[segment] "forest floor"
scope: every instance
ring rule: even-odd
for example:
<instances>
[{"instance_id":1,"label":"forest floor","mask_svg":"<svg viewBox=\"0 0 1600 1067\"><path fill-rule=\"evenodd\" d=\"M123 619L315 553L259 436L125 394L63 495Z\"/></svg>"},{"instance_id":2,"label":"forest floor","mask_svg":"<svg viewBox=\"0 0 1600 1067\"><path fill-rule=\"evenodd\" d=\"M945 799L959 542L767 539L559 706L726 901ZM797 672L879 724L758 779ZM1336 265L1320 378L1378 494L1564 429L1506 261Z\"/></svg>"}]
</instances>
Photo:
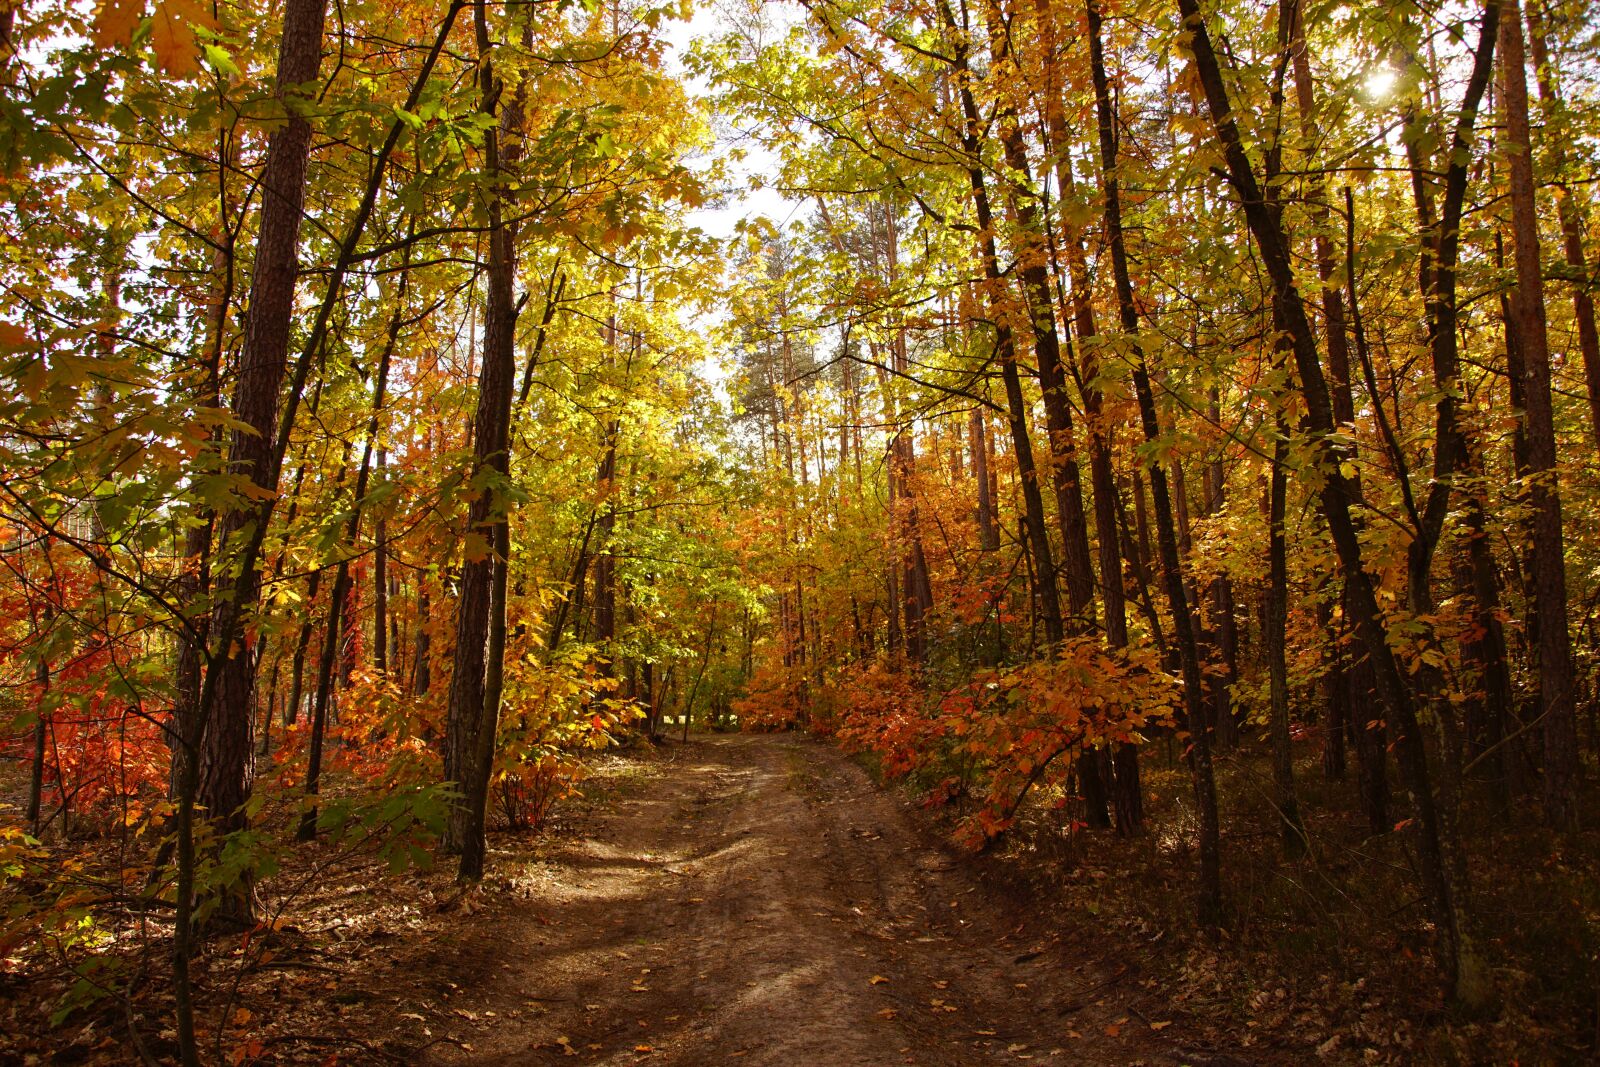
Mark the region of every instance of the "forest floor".
<instances>
[{"instance_id":1,"label":"forest floor","mask_svg":"<svg viewBox=\"0 0 1600 1067\"><path fill-rule=\"evenodd\" d=\"M209 939L195 965L205 1062L233 1064L610 1064L957 1065L1022 1062L1171 1065L1584 1062L1586 1047L1530 980L1513 987L1498 1018L1473 1022L1443 1012L1417 931L1394 917L1408 891L1397 843L1372 843L1350 877L1330 829L1319 867L1274 869L1247 812L1232 812L1235 921L1219 936L1201 936L1190 917L1192 862L1183 833L1151 833L1130 841L1072 831L1066 814L1041 805L1033 826L982 857L950 845L948 819L912 801L912 790L884 786L836 745L794 734L713 735L594 757L581 795L561 803L543 832L491 834L488 877L468 891L457 886L452 863L392 873L382 856L322 842L284 852L284 868L263 887L264 925L246 934ZM85 972L82 950L0 950L0 1064L169 1062L176 1050L168 969L170 923L136 914L94 937L98 972ZM1153 825L1185 826L1185 776L1153 755L1146 768ZM95 975L113 995L58 1013L83 973ZM1346 890L1391 867L1395 877L1339 910ZM113 869L118 845L112 839L83 855L91 868ZM262 819L262 830L288 836L292 806ZM1569 883L1557 878L1539 896L1517 883L1534 911ZM53 844L64 858L82 842Z\"/></svg>"},{"instance_id":2,"label":"forest floor","mask_svg":"<svg viewBox=\"0 0 1600 1067\"><path fill-rule=\"evenodd\" d=\"M1130 972L1094 960L1016 902L982 884L932 837L903 800L879 787L835 747L789 735L747 734L695 740L612 780L604 795L534 857L494 856L494 868L533 890L526 905L510 906L388 959L390 975L367 978L389 994L346 1016L342 1025L398 1055L433 1063L514 1064L577 1057L576 1063L950 1065L1034 1060L1086 1064L1236 1064L1185 1023L1161 992L1128 980Z\"/></svg>"}]
</instances>

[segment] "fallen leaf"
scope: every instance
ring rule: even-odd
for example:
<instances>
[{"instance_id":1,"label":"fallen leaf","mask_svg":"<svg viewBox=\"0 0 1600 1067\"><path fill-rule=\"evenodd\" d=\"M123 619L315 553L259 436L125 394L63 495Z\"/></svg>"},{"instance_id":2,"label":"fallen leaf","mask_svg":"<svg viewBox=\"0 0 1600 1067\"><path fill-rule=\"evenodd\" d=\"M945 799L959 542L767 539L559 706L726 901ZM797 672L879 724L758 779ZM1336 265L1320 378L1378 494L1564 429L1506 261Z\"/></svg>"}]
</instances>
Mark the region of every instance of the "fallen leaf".
<instances>
[{"instance_id":1,"label":"fallen leaf","mask_svg":"<svg viewBox=\"0 0 1600 1067\"><path fill-rule=\"evenodd\" d=\"M885 1008L880 1010L876 1013L878 1017L887 1020L895 1019L898 1015L897 1009L891 1008Z\"/></svg>"},{"instance_id":2,"label":"fallen leaf","mask_svg":"<svg viewBox=\"0 0 1600 1067\"><path fill-rule=\"evenodd\" d=\"M1171 1025L1171 1020L1164 1020L1162 1021L1154 1021L1149 1024L1151 1030L1159 1031Z\"/></svg>"},{"instance_id":3,"label":"fallen leaf","mask_svg":"<svg viewBox=\"0 0 1600 1067\"><path fill-rule=\"evenodd\" d=\"M887 984L889 979L881 975L874 975L869 979L869 984L876 985Z\"/></svg>"}]
</instances>

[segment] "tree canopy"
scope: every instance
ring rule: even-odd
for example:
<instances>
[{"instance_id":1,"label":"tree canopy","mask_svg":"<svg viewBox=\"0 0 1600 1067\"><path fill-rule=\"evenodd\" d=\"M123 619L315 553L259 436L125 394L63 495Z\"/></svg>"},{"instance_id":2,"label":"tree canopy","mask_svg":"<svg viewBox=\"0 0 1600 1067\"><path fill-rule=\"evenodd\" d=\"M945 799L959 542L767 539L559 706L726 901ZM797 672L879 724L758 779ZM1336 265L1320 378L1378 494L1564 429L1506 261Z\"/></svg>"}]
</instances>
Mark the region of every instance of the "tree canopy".
<instances>
[{"instance_id":1,"label":"tree canopy","mask_svg":"<svg viewBox=\"0 0 1600 1067\"><path fill-rule=\"evenodd\" d=\"M1493 854L1514 833L1533 864L1590 856L1600 700L1600 342L1594 305L1599 105L1593 6L1580 0L1351 5L1241 0L772 0L696 8L687 0L451 0L446 5L12 0L0 12L0 745L14 773L0 806L0 947L20 960L47 938L78 971L64 1012L115 989L102 936L159 904L179 1059L200 1063L191 959L205 939L258 929L292 859L316 837L482 878L490 827L533 828L582 780L587 753L701 728L802 729L836 740L944 809L969 847L992 851L1059 811L1048 833L1174 837L1193 853L1193 923L1202 930L1237 924L1243 826L1272 840L1272 864L1315 866L1328 841L1366 843L1404 870L1444 1000L1482 1012L1531 949L1496 916ZM1588 906L1552 935L1592 983L1598 942ZM116 871L84 867L73 842L125 839ZM1152 811L1165 771L1182 763L1185 787Z\"/></svg>"}]
</instances>

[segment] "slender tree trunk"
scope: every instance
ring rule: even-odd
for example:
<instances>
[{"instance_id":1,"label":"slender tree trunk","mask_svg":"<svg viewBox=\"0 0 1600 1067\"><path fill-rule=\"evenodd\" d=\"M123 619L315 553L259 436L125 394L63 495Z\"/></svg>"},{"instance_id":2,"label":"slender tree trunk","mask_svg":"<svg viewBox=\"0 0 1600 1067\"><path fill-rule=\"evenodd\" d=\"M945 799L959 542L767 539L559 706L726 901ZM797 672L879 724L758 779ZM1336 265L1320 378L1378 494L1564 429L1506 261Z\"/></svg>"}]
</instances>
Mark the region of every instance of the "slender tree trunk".
<instances>
[{"instance_id":1,"label":"slender tree trunk","mask_svg":"<svg viewBox=\"0 0 1600 1067\"><path fill-rule=\"evenodd\" d=\"M1273 450L1269 496L1269 585L1264 632L1269 677L1270 723L1273 774L1278 812L1281 822L1282 848L1288 858L1297 858L1306 852L1307 838L1299 810L1294 782L1286 650L1286 627L1288 602L1285 521L1287 478L1288 427L1280 414Z\"/></svg>"},{"instance_id":2,"label":"slender tree trunk","mask_svg":"<svg viewBox=\"0 0 1600 1067\"><path fill-rule=\"evenodd\" d=\"M51 683L51 671L48 661L41 658L36 667L37 709L33 732L33 741L27 806L25 819L33 836L38 837L42 831L41 824L45 762L49 729L49 714L44 710Z\"/></svg>"},{"instance_id":3,"label":"slender tree trunk","mask_svg":"<svg viewBox=\"0 0 1600 1067\"><path fill-rule=\"evenodd\" d=\"M981 550L986 553L998 552L999 546L999 535L990 483L989 458L983 409L975 406L969 415L970 450L972 454L973 477L976 484L977 501L976 510Z\"/></svg>"},{"instance_id":4,"label":"slender tree trunk","mask_svg":"<svg viewBox=\"0 0 1600 1067\"><path fill-rule=\"evenodd\" d=\"M429 593L423 579L419 577L416 608L417 618L413 656L413 695L420 697L427 695L431 687L431 636L429 627L431 619L431 605Z\"/></svg>"},{"instance_id":5,"label":"slender tree trunk","mask_svg":"<svg viewBox=\"0 0 1600 1067\"><path fill-rule=\"evenodd\" d=\"M1375 836L1391 832L1386 727L1383 716L1372 714L1379 704L1372 662L1352 631L1356 610L1349 582L1344 582L1340 593L1343 621L1338 636L1340 660L1346 664L1342 669L1345 721L1357 751L1359 795L1370 833ZM1346 210L1346 282L1351 336L1367 382L1374 413L1386 439L1392 441L1366 340L1357 288L1358 264L1353 193L1347 185L1344 190ZM1336 377L1330 385L1330 404L1336 420L1344 402L1353 421L1353 403L1347 366L1343 386ZM1399 486L1408 486L1403 453L1396 445L1390 446ZM1358 467L1349 480L1352 503L1359 505L1364 499ZM1351 519L1359 535L1362 523L1358 512ZM1356 647L1346 650L1352 636Z\"/></svg>"},{"instance_id":6,"label":"slender tree trunk","mask_svg":"<svg viewBox=\"0 0 1600 1067\"><path fill-rule=\"evenodd\" d=\"M1566 117L1555 70L1550 61L1542 13L1536 8L1527 13L1529 44L1539 90L1540 109L1546 134L1545 144L1556 186L1556 204L1563 240L1565 263L1571 270L1573 311L1584 370L1592 436L1600 446L1600 333L1597 329L1595 305L1589 289L1592 282L1585 247L1587 223L1583 192L1573 190L1565 181L1568 164L1566 132L1561 127Z\"/></svg>"},{"instance_id":7,"label":"slender tree trunk","mask_svg":"<svg viewBox=\"0 0 1600 1067\"><path fill-rule=\"evenodd\" d=\"M1526 61L1520 13L1516 0L1505 0L1505 17L1501 23L1503 97L1510 148L1507 161L1517 284L1514 302L1524 365L1524 387L1532 505L1532 568L1538 616L1538 660L1544 737L1544 807L1547 823L1564 831L1577 828L1576 792L1578 765L1573 669L1568 622L1564 545L1552 398L1551 372L1531 149L1525 69Z\"/></svg>"},{"instance_id":8,"label":"slender tree trunk","mask_svg":"<svg viewBox=\"0 0 1600 1067\"><path fill-rule=\"evenodd\" d=\"M1104 395L1099 383L1100 365L1095 349L1097 331L1081 228L1068 219L1066 249L1071 296L1071 316L1064 305L1062 312L1063 332L1075 354L1076 373L1083 402L1089 446L1098 575L1107 644L1116 650L1128 645L1126 598L1118 529L1119 502L1112 459L1113 427L1104 410ZM1125 836L1136 833L1144 820L1137 744L1116 743L1110 761L1110 793L1118 833ZM1046 143L1053 158L1058 187L1063 197L1076 188L1067 149L1070 142L1059 92L1048 81L1042 106ZM1037 7L1048 30L1048 55L1053 58L1056 51L1056 28L1047 0L1037 0ZM1093 782L1084 783L1090 825L1102 808L1092 798ZM1104 780L1103 761L1102 766L1088 773ZM1077 327L1076 341L1066 324L1069 320Z\"/></svg>"},{"instance_id":9,"label":"slender tree trunk","mask_svg":"<svg viewBox=\"0 0 1600 1067\"><path fill-rule=\"evenodd\" d=\"M963 34L946 1L940 0L940 11L951 33L955 67L960 78L959 95L964 120L962 141L967 160L968 179L978 225L980 254L989 299L994 306L995 351L1006 395L1010 431L1024 504L1024 522L1027 544L1033 560L1038 609L1048 645L1054 650L1065 634L1056 583L1056 573L1028 425L1028 408L1022 390L1013 337L1001 304L1004 285L995 237L995 224L982 167L979 134L983 123L970 83L967 45L962 42Z\"/></svg>"},{"instance_id":10,"label":"slender tree trunk","mask_svg":"<svg viewBox=\"0 0 1600 1067\"><path fill-rule=\"evenodd\" d=\"M1015 107L1003 104L997 123L1008 179L1005 185L1007 207L1016 224L1018 269L1034 345L1050 447L1052 480L1063 547L1062 566L1068 597L1066 614L1073 631L1081 632L1092 624L1094 581L1075 436L1050 283L1048 247L1032 181L1026 148ZM999 9L1000 0L983 0L991 50L991 78L1004 93L1006 78L1019 75L1011 60L1009 31Z\"/></svg>"},{"instance_id":11,"label":"slender tree trunk","mask_svg":"<svg viewBox=\"0 0 1600 1067\"><path fill-rule=\"evenodd\" d=\"M1274 302L1289 335L1306 406L1310 459L1324 475L1318 494L1345 575L1357 627L1371 660L1384 713L1398 728L1397 746L1416 814L1418 855L1433 917L1440 934L1440 964L1451 995L1471 1000L1482 975L1464 973L1475 960L1462 943L1462 926L1441 841L1439 821L1422 735L1411 697L1387 639L1371 579L1365 569L1361 547L1351 515L1352 490L1340 467L1346 461L1336 440L1329 393L1314 332L1296 284L1286 235L1271 214L1242 142L1209 32L1196 0L1178 0L1184 26L1192 32L1191 46L1201 89L1226 160L1228 176L1252 232L1274 292Z\"/></svg>"},{"instance_id":12,"label":"slender tree trunk","mask_svg":"<svg viewBox=\"0 0 1600 1067\"><path fill-rule=\"evenodd\" d=\"M389 588L387 530L386 521L380 516L374 524L373 543L374 564L373 575L373 635L372 664L379 675L388 675L390 637L389 628ZM383 479L386 466L387 450L380 446L377 455L377 468L379 480Z\"/></svg>"},{"instance_id":13,"label":"slender tree trunk","mask_svg":"<svg viewBox=\"0 0 1600 1067\"><path fill-rule=\"evenodd\" d=\"M479 68L478 77L483 111L498 120L484 132L484 169L488 185L487 236L489 250L482 358L473 436L475 473L492 472L490 480L469 503L468 529L457 614L455 662L450 693L445 774L461 790L447 824L445 847L460 856L459 876L465 881L481 878L485 859L485 824L495 734L497 727L504 642L506 518L509 501L499 487L508 479L510 414L515 386L515 234L502 215L507 180L501 146L521 132L517 104L500 99L506 87L490 57L491 48L485 0L475 0L474 19Z\"/></svg>"},{"instance_id":14,"label":"slender tree trunk","mask_svg":"<svg viewBox=\"0 0 1600 1067\"><path fill-rule=\"evenodd\" d=\"M299 825L298 838L304 842L315 837L318 812L314 799L320 791L320 778L324 741L345 606L351 589L350 556L343 555L336 567L327 616L312 715L307 772L304 790L308 800ZM355 553L359 544L361 522L380 421L385 402L391 360L401 326L405 285L402 279L397 305L392 313L375 376L374 392L363 452L359 465L343 539L348 552Z\"/></svg>"},{"instance_id":15,"label":"slender tree trunk","mask_svg":"<svg viewBox=\"0 0 1600 1067\"><path fill-rule=\"evenodd\" d=\"M1209 738L1205 726L1204 690L1192 609L1186 598L1172 505L1163 466L1155 461L1148 468L1156 520L1161 565L1183 680L1186 718L1189 735L1188 756L1198 816L1199 885L1197 907L1202 926L1217 926L1222 916L1219 819ZM1090 69L1096 99L1106 235L1110 248L1120 324L1132 350L1132 373L1145 439L1154 443L1161 435L1153 393L1139 337L1139 324L1123 232L1114 121L1102 40L1102 19L1097 0L1086 0Z\"/></svg>"}]
</instances>

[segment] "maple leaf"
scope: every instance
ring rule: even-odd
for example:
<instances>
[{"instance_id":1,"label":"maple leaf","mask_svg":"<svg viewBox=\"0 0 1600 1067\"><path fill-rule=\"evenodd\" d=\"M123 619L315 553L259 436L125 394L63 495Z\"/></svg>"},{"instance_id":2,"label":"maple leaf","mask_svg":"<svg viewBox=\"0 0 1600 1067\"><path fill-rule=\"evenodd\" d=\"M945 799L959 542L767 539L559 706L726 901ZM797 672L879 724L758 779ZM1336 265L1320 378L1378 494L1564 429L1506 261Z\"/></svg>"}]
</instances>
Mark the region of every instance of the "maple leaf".
<instances>
[{"instance_id":1,"label":"maple leaf","mask_svg":"<svg viewBox=\"0 0 1600 1067\"><path fill-rule=\"evenodd\" d=\"M100 48L109 49L129 42L144 13L144 0L101 0L94 12L91 33L92 40Z\"/></svg>"},{"instance_id":2,"label":"maple leaf","mask_svg":"<svg viewBox=\"0 0 1600 1067\"><path fill-rule=\"evenodd\" d=\"M210 13L195 0L165 0L157 6L152 25L151 42L158 63L165 72L177 77L187 77L199 71L196 34L196 27L214 31L217 25Z\"/></svg>"},{"instance_id":3,"label":"maple leaf","mask_svg":"<svg viewBox=\"0 0 1600 1067\"><path fill-rule=\"evenodd\" d=\"M32 347L33 342L30 334L24 327L10 322L0 321L0 352L17 352L26 350Z\"/></svg>"}]
</instances>

